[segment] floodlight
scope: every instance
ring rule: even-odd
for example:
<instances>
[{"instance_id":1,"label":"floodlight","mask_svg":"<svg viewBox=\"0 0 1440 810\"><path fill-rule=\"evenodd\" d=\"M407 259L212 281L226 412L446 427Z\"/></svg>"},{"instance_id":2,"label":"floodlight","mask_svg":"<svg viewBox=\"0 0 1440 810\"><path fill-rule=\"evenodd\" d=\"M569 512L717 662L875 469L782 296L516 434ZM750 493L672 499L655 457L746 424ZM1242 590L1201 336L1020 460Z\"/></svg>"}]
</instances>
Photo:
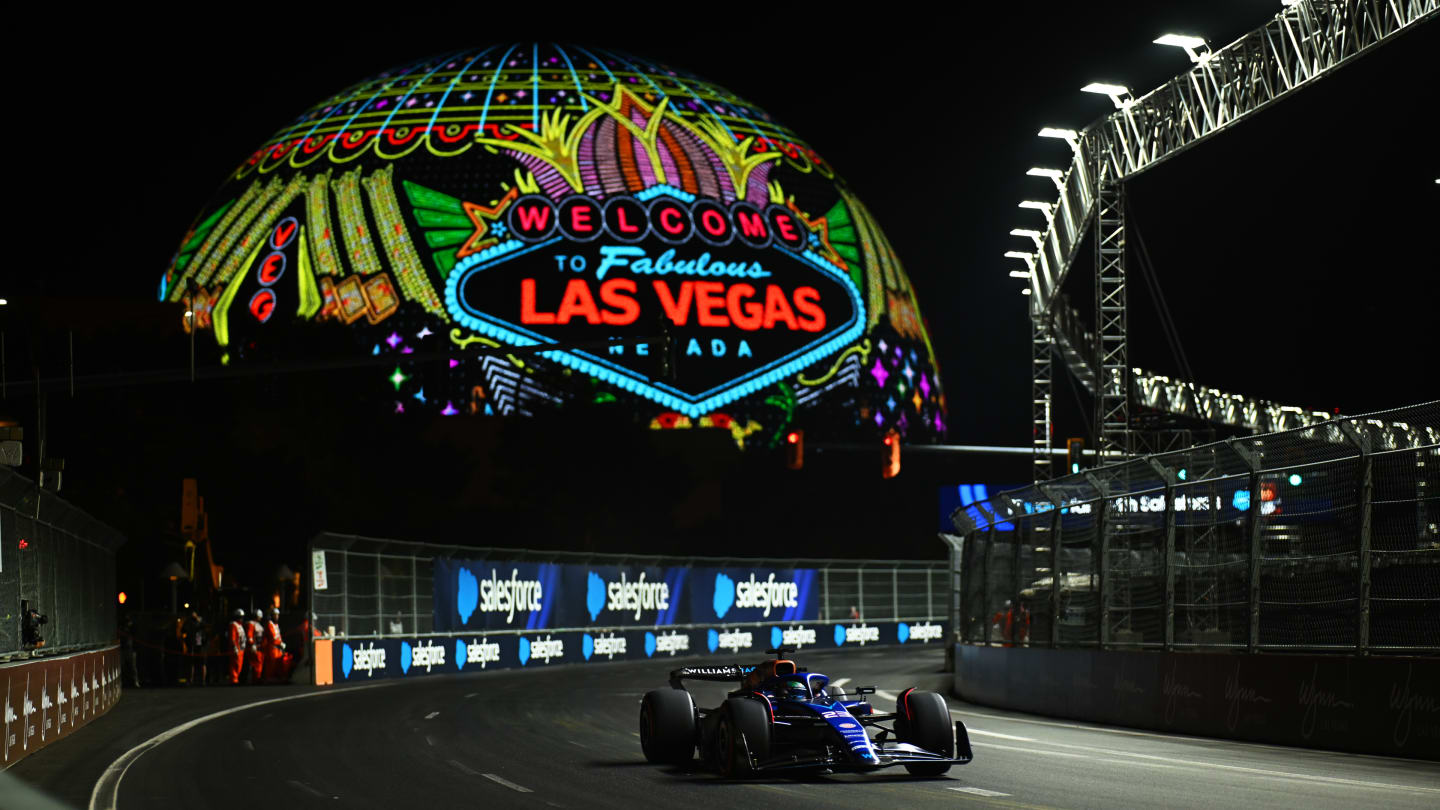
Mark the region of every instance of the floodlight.
<instances>
[{"instance_id":1,"label":"floodlight","mask_svg":"<svg viewBox=\"0 0 1440 810\"><path fill-rule=\"evenodd\" d=\"M1008 272L1009 277L1028 280L1031 274L1026 271L1012 270Z\"/></svg>"},{"instance_id":2,"label":"floodlight","mask_svg":"<svg viewBox=\"0 0 1440 810\"><path fill-rule=\"evenodd\" d=\"M4 306L8 305L8 300L3 298L0 298L0 306Z\"/></svg>"},{"instance_id":3,"label":"floodlight","mask_svg":"<svg viewBox=\"0 0 1440 810\"><path fill-rule=\"evenodd\" d=\"M1212 55L1209 51L1204 39L1199 37L1177 34L1166 34L1152 41L1156 44L1183 48L1193 63L1198 63L1208 60ZM1197 49L1206 49L1198 54Z\"/></svg>"},{"instance_id":4,"label":"floodlight","mask_svg":"<svg viewBox=\"0 0 1440 810\"><path fill-rule=\"evenodd\" d=\"M1038 134L1041 137L1055 138L1064 140L1069 144L1073 151L1079 151L1080 146L1079 141L1079 135L1075 130L1049 127L1043 127Z\"/></svg>"},{"instance_id":5,"label":"floodlight","mask_svg":"<svg viewBox=\"0 0 1440 810\"><path fill-rule=\"evenodd\" d=\"M1117 109L1123 109L1133 103L1133 98L1128 98L1131 94L1129 88L1119 85L1093 82L1080 89L1084 92L1106 95L1111 99Z\"/></svg>"},{"instance_id":6,"label":"floodlight","mask_svg":"<svg viewBox=\"0 0 1440 810\"><path fill-rule=\"evenodd\" d=\"M1027 200L1018 204L1018 207L1038 210L1043 212L1049 219L1053 214L1054 204L1040 201Z\"/></svg>"},{"instance_id":7,"label":"floodlight","mask_svg":"<svg viewBox=\"0 0 1440 810\"><path fill-rule=\"evenodd\" d=\"M1037 168L1032 168L1027 171L1028 176L1046 177L1052 180L1058 190L1063 191L1064 187L1063 177L1064 175L1062 171L1057 169Z\"/></svg>"},{"instance_id":8,"label":"floodlight","mask_svg":"<svg viewBox=\"0 0 1440 810\"><path fill-rule=\"evenodd\" d=\"M1027 229L1021 229L1017 228L1010 231L1010 235L1015 236L1027 237L1033 240L1037 249L1041 247L1043 238L1043 234L1038 231Z\"/></svg>"},{"instance_id":9,"label":"floodlight","mask_svg":"<svg viewBox=\"0 0 1440 810\"><path fill-rule=\"evenodd\" d=\"M1031 289L1027 287L1021 289L1022 295L1031 295Z\"/></svg>"},{"instance_id":10,"label":"floodlight","mask_svg":"<svg viewBox=\"0 0 1440 810\"><path fill-rule=\"evenodd\" d=\"M1034 254L1017 251L1008 251L1004 254L1006 258L1014 258L1023 260L1032 273L1035 268L1036 258Z\"/></svg>"}]
</instances>

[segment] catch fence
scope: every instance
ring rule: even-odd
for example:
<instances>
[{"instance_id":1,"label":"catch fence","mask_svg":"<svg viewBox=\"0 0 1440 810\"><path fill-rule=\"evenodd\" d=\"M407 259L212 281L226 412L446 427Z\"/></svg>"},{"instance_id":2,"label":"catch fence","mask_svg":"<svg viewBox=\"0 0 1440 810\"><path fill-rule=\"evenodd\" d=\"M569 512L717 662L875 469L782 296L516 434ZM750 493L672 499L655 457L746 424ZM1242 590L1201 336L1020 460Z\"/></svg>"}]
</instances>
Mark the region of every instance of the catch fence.
<instances>
[{"instance_id":1,"label":"catch fence","mask_svg":"<svg viewBox=\"0 0 1440 810\"><path fill-rule=\"evenodd\" d=\"M945 562L811 559L773 559L606 554L577 552L543 552L512 549L417 543L325 533L311 540L311 603L316 627L338 638L361 639L442 636L450 631L436 627L435 574L438 560L550 564L673 571L677 569L814 570L818 612L809 622L894 622L902 620L945 620L953 585ZM721 619L699 620L691 622L665 622L667 628L714 627ZM780 613L765 621L723 621L726 625L776 624ZM563 620L543 628L555 631L584 628L566 626ZM491 632L526 632L523 623L512 630L500 629ZM690 587L710 586L692 581Z\"/></svg>"},{"instance_id":2,"label":"catch fence","mask_svg":"<svg viewBox=\"0 0 1440 810\"><path fill-rule=\"evenodd\" d=\"M126 539L118 532L26 478L5 467L0 467L0 661L21 654L51 654L72 651L109 643L116 639L115 554ZM47 620L36 628L44 642L43 646L28 645L22 635L22 605L32 607Z\"/></svg>"},{"instance_id":3,"label":"catch fence","mask_svg":"<svg viewBox=\"0 0 1440 810\"><path fill-rule=\"evenodd\" d=\"M1086 471L994 496L953 512L957 536L946 536L957 576L950 616L959 641L972 644L1125 648L1424 653L1440 651L1440 400L1381 413L1343 418L1284 432L1223 441Z\"/></svg>"}]
</instances>

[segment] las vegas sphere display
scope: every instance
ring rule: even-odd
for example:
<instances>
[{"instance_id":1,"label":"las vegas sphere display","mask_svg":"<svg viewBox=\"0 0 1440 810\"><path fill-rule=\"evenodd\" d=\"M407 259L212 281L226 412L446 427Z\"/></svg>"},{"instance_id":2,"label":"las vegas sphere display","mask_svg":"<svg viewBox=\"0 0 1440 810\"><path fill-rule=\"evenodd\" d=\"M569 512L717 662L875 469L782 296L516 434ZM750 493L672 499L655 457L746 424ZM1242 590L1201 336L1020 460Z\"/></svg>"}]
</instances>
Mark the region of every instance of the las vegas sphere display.
<instances>
[{"instance_id":1,"label":"las vegas sphere display","mask_svg":"<svg viewBox=\"0 0 1440 810\"><path fill-rule=\"evenodd\" d=\"M227 364L283 354L281 343L294 328L346 330L356 357L376 356L374 397L396 413L526 415L592 404L627 409L656 429L720 427L740 444L773 442L793 425L826 424L867 436L893 429L912 442L943 437L946 399L917 297L895 251L871 215L816 149L754 105L704 79L636 57L593 47L522 43L477 48L401 67L345 89L294 118L238 166L196 219L159 283L159 299L186 304L200 333L214 338ZM917 170L902 148L876 154L907 177Z\"/></svg>"}]
</instances>

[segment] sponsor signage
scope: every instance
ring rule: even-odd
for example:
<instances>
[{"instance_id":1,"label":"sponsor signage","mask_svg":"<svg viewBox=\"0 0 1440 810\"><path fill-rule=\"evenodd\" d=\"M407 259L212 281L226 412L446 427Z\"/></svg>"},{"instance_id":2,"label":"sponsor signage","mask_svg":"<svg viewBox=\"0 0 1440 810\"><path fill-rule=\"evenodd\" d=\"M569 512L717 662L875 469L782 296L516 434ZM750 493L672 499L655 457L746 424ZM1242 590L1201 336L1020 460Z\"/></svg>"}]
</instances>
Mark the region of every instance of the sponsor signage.
<instances>
[{"instance_id":1,"label":"sponsor signage","mask_svg":"<svg viewBox=\"0 0 1440 810\"><path fill-rule=\"evenodd\" d=\"M71 733L107 711L119 700L121 693L121 658L118 646L107 649L64 656L38 658L0 666L0 721L4 722L0 729L0 768L8 768L29 754Z\"/></svg>"},{"instance_id":2,"label":"sponsor signage","mask_svg":"<svg viewBox=\"0 0 1440 810\"><path fill-rule=\"evenodd\" d=\"M691 576L695 583L691 590L692 606L692 620L696 622L721 621L732 623L770 621L816 621L819 614L818 570L812 569L774 569L694 568Z\"/></svg>"},{"instance_id":3,"label":"sponsor signage","mask_svg":"<svg viewBox=\"0 0 1440 810\"><path fill-rule=\"evenodd\" d=\"M908 623L785 624L717 625L704 629L614 627L585 630L498 632L413 638L335 640L332 660L334 683L364 682L382 678L408 678L445 674L628 660L661 659L710 655L749 665L765 657L765 650L781 644L803 650L925 643L945 638L945 624L923 621Z\"/></svg>"}]
</instances>

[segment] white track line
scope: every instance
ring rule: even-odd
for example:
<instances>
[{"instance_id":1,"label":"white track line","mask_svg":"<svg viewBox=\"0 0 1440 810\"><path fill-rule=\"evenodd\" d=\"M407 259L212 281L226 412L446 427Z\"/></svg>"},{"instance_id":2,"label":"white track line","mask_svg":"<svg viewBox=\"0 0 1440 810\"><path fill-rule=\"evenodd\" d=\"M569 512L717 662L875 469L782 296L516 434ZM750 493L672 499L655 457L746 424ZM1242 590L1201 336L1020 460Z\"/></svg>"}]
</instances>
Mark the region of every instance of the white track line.
<instances>
[{"instance_id":1,"label":"white track line","mask_svg":"<svg viewBox=\"0 0 1440 810\"><path fill-rule=\"evenodd\" d=\"M974 728L967 727L966 729L969 735L977 735L1024 742L1036 742L1035 738L1019 736L987 731Z\"/></svg>"},{"instance_id":2,"label":"white track line","mask_svg":"<svg viewBox=\"0 0 1440 810\"><path fill-rule=\"evenodd\" d=\"M534 791L491 773L482 773L480 775L496 783L521 793L530 793Z\"/></svg>"},{"instance_id":3,"label":"white track line","mask_svg":"<svg viewBox=\"0 0 1440 810\"><path fill-rule=\"evenodd\" d=\"M287 780L287 784L295 787L313 796L320 798L327 798L331 799L339 797L324 793L316 789L301 781L292 779L293 780Z\"/></svg>"},{"instance_id":4,"label":"white track line","mask_svg":"<svg viewBox=\"0 0 1440 810\"><path fill-rule=\"evenodd\" d=\"M241 742L241 746L247 750L252 752L256 749L252 741L248 739L242 739Z\"/></svg>"},{"instance_id":5,"label":"white track line","mask_svg":"<svg viewBox=\"0 0 1440 810\"><path fill-rule=\"evenodd\" d=\"M202 716L164 731L137 745L123 754L108 766L96 783L88 805L89 810L115 810L118 800L119 787L128 768L144 753L174 737L206 722L260 706L321 696L346 694L352 692L402 684L405 680L397 680L333 690L309 692L264 700L240 705Z\"/></svg>"},{"instance_id":6,"label":"white track line","mask_svg":"<svg viewBox=\"0 0 1440 810\"><path fill-rule=\"evenodd\" d=\"M877 696L891 701L895 701L899 698L897 695L891 692L877 689L874 694Z\"/></svg>"},{"instance_id":7,"label":"white track line","mask_svg":"<svg viewBox=\"0 0 1440 810\"><path fill-rule=\"evenodd\" d=\"M838 687L842 687L849 683L851 679L843 677L841 678L835 679L829 682L830 686Z\"/></svg>"},{"instance_id":8,"label":"white track line","mask_svg":"<svg viewBox=\"0 0 1440 810\"><path fill-rule=\"evenodd\" d=\"M972 743L979 746L1054 756L1065 756L1089 759L1102 759L1108 762L1208 769L1255 775L1273 778L1289 779L1364 788L1374 788L1440 795L1440 788L1433 788L1282 771L1177 758L1077 745L1043 741L1039 744L1109 755L1105 758L1085 754L1077 754L988 743ZM1122 757L1127 759L1110 759L1107 757Z\"/></svg>"},{"instance_id":9,"label":"white track line","mask_svg":"<svg viewBox=\"0 0 1440 810\"><path fill-rule=\"evenodd\" d=\"M949 790L985 797L1002 797L1011 795L1012 794L997 791L989 790L977 787L948 787Z\"/></svg>"},{"instance_id":10,"label":"white track line","mask_svg":"<svg viewBox=\"0 0 1440 810\"><path fill-rule=\"evenodd\" d=\"M425 716L425 720L430 720L434 718L441 713L438 711L433 711Z\"/></svg>"}]
</instances>

